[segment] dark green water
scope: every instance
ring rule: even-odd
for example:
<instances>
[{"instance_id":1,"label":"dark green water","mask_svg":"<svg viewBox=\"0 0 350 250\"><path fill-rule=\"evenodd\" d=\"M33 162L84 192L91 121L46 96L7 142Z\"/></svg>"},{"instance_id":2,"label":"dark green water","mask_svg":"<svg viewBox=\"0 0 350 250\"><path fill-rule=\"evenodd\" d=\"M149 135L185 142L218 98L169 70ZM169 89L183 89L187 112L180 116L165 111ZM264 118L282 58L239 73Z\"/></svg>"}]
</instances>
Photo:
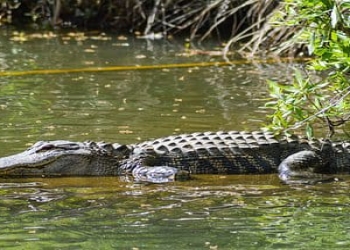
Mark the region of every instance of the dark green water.
<instances>
[{"instance_id":1,"label":"dark green water","mask_svg":"<svg viewBox=\"0 0 350 250\"><path fill-rule=\"evenodd\" d=\"M104 178L0 179L0 248L15 249L318 249L322 247L329 249L348 249L350 245L349 190L350 179L345 176L342 182L311 186L282 186L276 175L256 176L203 176L187 182L177 182L166 185L139 185L117 178ZM0 77L0 157L21 151L39 140L63 139L81 141L90 140L128 143L178 133L212 130L257 130L265 118L266 111L258 108L266 96L266 78L286 80L292 72L290 64L242 64L229 67L196 67L172 69L118 71L88 73L84 72ZM0 71L29 71L37 69L64 69L113 66L167 64L209 61L223 61L220 57L205 55L184 55L184 42L147 41L131 39L123 40L116 37L87 36L83 37L63 35L48 39L30 38L26 41L15 41L29 37L3 32L0 37ZM216 44L206 44L196 49L212 50Z\"/></svg>"},{"instance_id":2,"label":"dark green water","mask_svg":"<svg viewBox=\"0 0 350 250\"><path fill-rule=\"evenodd\" d=\"M179 249L318 249L322 247L329 249L347 249L350 243L349 230L349 180L341 183L312 186L295 187L281 186L276 176L231 176L227 177L209 176L197 176L196 180L165 185L141 185L130 183L114 178L76 178L54 179L2 180L0 188L2 198L0 202L1 215L0 220L0 246L12 249L164 249L168 248Z\"/></svg>"}]
</instances>

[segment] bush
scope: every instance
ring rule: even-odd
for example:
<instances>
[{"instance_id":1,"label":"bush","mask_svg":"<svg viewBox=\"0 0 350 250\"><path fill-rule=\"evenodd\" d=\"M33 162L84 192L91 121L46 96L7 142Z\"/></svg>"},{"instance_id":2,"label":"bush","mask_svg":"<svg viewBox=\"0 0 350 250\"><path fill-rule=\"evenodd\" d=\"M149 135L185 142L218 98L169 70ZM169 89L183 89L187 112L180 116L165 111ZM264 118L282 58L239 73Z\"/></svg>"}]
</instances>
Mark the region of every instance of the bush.
<instances>
[{"instance_id":1,"label":"bush","mask_svg":"<svg viewBox=\"0 0 350 250\"><path fill-rule=\"evenodd\" d=\"M317 1L311 0L285 0L284 10L289 19L288 26L299 27L300 32L294 40L307 46L309 54L314 56L308 64L304 73L297 69L295 72L294 82L289 85L269 81L269 86L271 99L265 106L275 112L269 117L271 120L271 124L267 126L268 129L279 132L300 129L304 131L308 137L312 137L314 133L314 128L320 124L327 126L330 136L334 134L336 127L344 124L349 120L350 114L350 106L349 99L350 89L348 75L350 67L350 1L323 0ZM279 17L277 15L274 20L278 21ZM286 25L284 22L277 25Z\"/></svg>"}]
</instances>

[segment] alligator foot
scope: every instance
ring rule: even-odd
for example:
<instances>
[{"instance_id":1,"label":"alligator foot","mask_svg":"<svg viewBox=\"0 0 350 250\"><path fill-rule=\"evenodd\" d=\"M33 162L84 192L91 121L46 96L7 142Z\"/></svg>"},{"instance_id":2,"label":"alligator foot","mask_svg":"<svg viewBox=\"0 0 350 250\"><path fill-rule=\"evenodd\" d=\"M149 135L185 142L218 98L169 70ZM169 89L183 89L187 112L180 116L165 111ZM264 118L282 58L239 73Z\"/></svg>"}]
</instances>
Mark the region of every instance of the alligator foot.
<instances>
[{"instance_id":1,"label":"alligator foot","mask_svg":"<svg viewBox=\"0 0 350 250\"><path fill-rule=\"evenodd\" d=\"M279 177L283 183L288 184L311 184L326 183L330 182L339 181L339 179L331 176L328 174L323 174L323 170L326 163L323 162L321 157L317 153L313 151L305 150L306 151L301 151L291 155L282 161L282 162L279 166Z\"/></svg>"},{"instance_id":2,"label":"alligator foot","mask_svg":"<svg viewBox=\"0 0 350 250\"><path fill-rule=\"evenodd\" d=\"M186 180L190 179L190 175L188 171L183 170L179 170L175 168L166 166L139 166L141 167L137 167L132 171L132 175L133 177L135 182L156 183L165 183L172 182L176 180Z\"/></svg>"},{"instance_id":3,"label":"alligator foot","mask_svg":"<svg viewBox=\"0 0 350 250\"><path fill-rule=\"evenodd\" d=\"M175 168L170 167L166 166L153 166L155 167L139 166L141 167L136 167L132 172L135 182L159 183L163 183L172 182L175 180L175 176L177 172L177 169Z\"/></svg>"}]
</instances>

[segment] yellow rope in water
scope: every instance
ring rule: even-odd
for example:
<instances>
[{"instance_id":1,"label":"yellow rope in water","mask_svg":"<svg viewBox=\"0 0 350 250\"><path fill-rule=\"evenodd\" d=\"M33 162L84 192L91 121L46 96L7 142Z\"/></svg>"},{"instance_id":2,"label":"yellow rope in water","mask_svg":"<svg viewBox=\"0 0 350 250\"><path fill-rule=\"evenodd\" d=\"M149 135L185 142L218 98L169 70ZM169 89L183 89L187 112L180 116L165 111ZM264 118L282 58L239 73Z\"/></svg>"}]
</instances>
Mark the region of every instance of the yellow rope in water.
<instances>
[{"instance_id":1,"label":"yellow rope in water","mask_svg":"<svg viewBox=\"0 0 350 250\"><path fill-rule=\"evenodd\" d=\"M138 70L165 69L174 68L185 68L198 67L221 66L225 66L242 64L261 63L266 63L270 64L272 63L292 61L294 62L310 60L307 58L279 58L277 59L273 59L249 60L238 60L227 62L203 62L193 63L171 64L149 65L120 66L98 67L77 68L69 69L44 69L25 71L8 71L0 72L0 76L22 76L27 75L50 74L61 74L70 73L93 72L121 71Z\"/></svg>"}]
</instances>

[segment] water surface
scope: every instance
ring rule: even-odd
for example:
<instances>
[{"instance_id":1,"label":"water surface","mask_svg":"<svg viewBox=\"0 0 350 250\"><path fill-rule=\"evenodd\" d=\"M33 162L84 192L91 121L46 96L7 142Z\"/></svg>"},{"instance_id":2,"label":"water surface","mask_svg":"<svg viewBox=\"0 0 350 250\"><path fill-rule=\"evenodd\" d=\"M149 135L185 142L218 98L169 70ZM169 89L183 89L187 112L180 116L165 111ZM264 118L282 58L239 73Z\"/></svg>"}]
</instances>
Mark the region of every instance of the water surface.
<instances>
[{"instance_id":1,"label":"water surface","mask_svg":"<svg viewBox=\"0 0 350 250\"><path fill-rule=\"evenodd\" d=\"M169 247L176 249L305 249L325 247L329 249L345 249L349 244L348 226L349 222L349 179L343 183L296 187L281 185L275 175L255 176L208 176L202 175L189 182L178 182L167 185L143 185L126 182L117 178L86 178L3 180L0 186L2 195L0 206L2 211L0 231L0 245L10 248L50 249L163 249Z\"/></svg>"},{"instance_id":2,"label":"water surface","mask_svg":"<svg viewBox=\"0 0 350 250\"><path fill-rule=\"evenodd\" d=\"M344 181L320 185L300 186L287 186L280 183L276 175L252 176L204 176L194 176L194 180L163 185L135 184L119 177L73 178L0 179L0 226L0 247L11 249L254 249L316 249L322 247L344 249L349 248L349 178L343 177ZM266 78L284 80L292 75L292 64L262 64L239 64L228 67L197 67L151 70L139 70L100 72L88 72L10 76L0 77L0 155L3 156L21 151L39 140L63 139L81 141L89 140L128 143L174 134L213 130L256 130L265 119L266 110L260 108L266 97ZM147 41L110 35L106 36L65 34L43 38L37 34L28 36L3 31L0 37L0 71L29 71L39 69L70 69L75 68L138 65L151 65L211 61L221 61L221 58L202 53L194 55L185 49L183 41ZM208 43L192 49L213 50L218 44Z\"/></svg>"}]
</instances>

